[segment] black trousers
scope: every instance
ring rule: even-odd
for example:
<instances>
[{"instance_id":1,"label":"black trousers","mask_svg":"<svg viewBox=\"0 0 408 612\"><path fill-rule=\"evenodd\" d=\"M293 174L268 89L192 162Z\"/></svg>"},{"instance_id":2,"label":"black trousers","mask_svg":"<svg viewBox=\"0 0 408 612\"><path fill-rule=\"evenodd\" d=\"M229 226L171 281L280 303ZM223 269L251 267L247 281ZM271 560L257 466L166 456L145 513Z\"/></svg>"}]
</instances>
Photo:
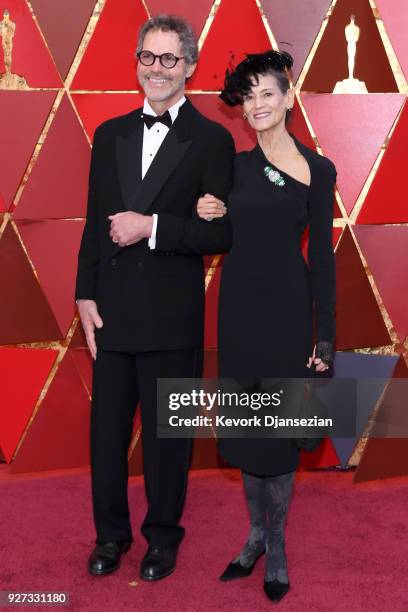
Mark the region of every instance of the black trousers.
<instances>
[{"instance_id":1,"label":"black trousers","mask_svg":"<svg viewBox=\"0 0 408 612\"><path fill-rule=\"evenodd\" d=\"M132 434L134 414L139 401L141 406L144 477L148 508L141 530L149 544L162 547L173 547L178 545L184 535L184 529L179 523L185 498L188 470L191 458L192 440L157 438L156 378L176 378L201 377L203 353L201 348L169 351L138 352L134 354L103 350L99 347L93 369L93 392L91 416L91 463L93 510L98 543L115 540L133 540L129 517L128 496L128 461L127 456Z\"/></svg>"}]
</instances>

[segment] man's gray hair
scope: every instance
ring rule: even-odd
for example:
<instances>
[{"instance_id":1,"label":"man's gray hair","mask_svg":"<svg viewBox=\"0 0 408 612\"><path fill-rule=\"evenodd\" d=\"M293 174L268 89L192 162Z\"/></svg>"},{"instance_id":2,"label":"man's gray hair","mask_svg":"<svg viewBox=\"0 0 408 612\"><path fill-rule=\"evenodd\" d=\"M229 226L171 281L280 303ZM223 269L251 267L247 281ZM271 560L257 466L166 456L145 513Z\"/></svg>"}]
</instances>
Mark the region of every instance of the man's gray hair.
<instances>
[{"instance_id":1,"label":"man's gray hair","mask_svg":"<svg viewBox=\"0 0 408 612\"><path fill-rule=\"evenodd\" d=\"M192 27L187 21L180 17L175 15L159 15L146 21L141 28L139 32L136 53L140 52L143 48L144 38L149 31L156 30L160 30L166 32L175 32L179 37L186 64L195 64L198 59L198 51L197 38Z\"/></svg>"}]
</instances>

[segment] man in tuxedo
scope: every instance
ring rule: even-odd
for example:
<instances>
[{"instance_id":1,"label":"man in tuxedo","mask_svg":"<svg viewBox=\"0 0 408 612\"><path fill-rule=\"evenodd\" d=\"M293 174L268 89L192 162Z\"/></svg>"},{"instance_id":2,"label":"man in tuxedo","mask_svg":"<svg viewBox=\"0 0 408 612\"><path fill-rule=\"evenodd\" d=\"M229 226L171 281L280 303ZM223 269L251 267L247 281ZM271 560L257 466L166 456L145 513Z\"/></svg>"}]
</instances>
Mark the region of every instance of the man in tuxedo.
<instances>
[{"instance_id":1,"label":"man in tuxedo","mask_svg":"<svg viewBox=\"0 0 408 612\"><path fill-rule=\"evenodd\" d=\"M175 568L177 550L185 530L179 523L184 503L192 440L157 438L156 379L197 377L201 376L203 345L204 275L202 255L228 252L232 243L231 227L227 216L217 216L221 200L226 201L232 182L234 143L228 131L201 115L184 95L185 81L193 74L197 60L197 43L190 26L179 17L159 16L146 22L139 33L137 77L146 95L143 108L105 122L95 131L90 172L87 217L78 258L76 298L88 345L94 359L91 428L92 496L97 539L87 567L93 576L109 573L119 568L121 555L129 550L132 540L127 493L128 477L128 453L136 404L141 404L144 475L148 508L141 530L149 545L139 570L142 580L157 580L170 574ZM214 201L214 218L209 222L198 217L195 203L204 194Z\"/></svg>"}]
</instances>

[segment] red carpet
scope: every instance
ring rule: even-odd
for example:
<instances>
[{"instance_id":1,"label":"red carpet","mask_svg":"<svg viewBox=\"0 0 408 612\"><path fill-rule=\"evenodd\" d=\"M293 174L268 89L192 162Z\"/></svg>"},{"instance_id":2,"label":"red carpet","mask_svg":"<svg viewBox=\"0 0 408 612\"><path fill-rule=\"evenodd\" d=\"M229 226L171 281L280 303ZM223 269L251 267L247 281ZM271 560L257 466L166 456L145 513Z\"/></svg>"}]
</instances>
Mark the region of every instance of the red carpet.
<instances>
[{"instance_id":1,"label":"red carpet","mask_svg":"<svg viewBox=\"0 0 408 612\"><path fill-rule=\"evenodd\" d=\"M21 476L0 478L1 545L0 570L0 590L61 590L70 593L70 610L164 610L193 612L215 610L238 611L266 610L274 607L262 593L263 561L258 564L252 576L237 583L223 584L217 579L227 563L238 551L246 535L247 521L241 486L237 471L192 472L183 523L188 531L181 548L176 572L165 580L151 584L138 580L138 566L146 547L138 531L145 507L142 480L138 478L132 480L130 495L135 541L131 551L123 558L120 570L110 576L94 578L87 574L85 567L94 539L90 500L89 475L85 472L33 477ZM408 478L353 486L351 473L306 472L298 474L287 529L287 552L292 589L279 606L281 611L358 612L362 610L392 612L408 610Z\"/></svg>"}]
</instances>

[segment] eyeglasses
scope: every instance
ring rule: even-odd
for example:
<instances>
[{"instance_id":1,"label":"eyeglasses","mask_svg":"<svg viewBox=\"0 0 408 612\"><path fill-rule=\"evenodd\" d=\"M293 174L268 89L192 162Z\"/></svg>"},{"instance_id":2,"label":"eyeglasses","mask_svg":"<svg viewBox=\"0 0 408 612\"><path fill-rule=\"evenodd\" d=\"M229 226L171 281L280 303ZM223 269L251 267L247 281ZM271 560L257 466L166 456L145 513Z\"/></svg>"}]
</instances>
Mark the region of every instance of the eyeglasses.
<instances>
[{"instance_id":1,"label":"eyeglasses","mask_svg":"<svg viewBox=\"0 0 408 612\"><path fill-rule=\"evenodd\" d=\"M160 62L163 67L171 69L171 68L175 67L178 62L185 57L178 57L171 53L165 53L157 55L148 50L139 51L136 55L141 63L146 66L152 66L155 62L158 57Z\"/></svg>"}]
</instances>

